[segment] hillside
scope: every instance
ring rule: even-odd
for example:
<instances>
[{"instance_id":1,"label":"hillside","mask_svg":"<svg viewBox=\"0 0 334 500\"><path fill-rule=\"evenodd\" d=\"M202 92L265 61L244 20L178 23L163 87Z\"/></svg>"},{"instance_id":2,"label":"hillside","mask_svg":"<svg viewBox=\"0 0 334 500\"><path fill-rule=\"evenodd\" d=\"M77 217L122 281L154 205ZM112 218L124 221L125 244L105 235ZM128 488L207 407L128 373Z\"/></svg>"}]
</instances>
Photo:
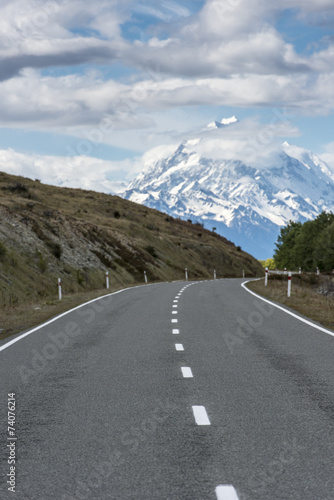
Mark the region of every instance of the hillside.
<instances>
[{"instance_id":1,"label":"hillside","mask_svg":"<svg viewBox=\"0 0 334 500\"><path fill-rule=\"evenodd\" d=\"M205 229L201 225L175 219L157 211L118 197L84 190L54 187L24 178L0 173L0 305L1 317L0 330L14 331L9 318L18 315L22 307L39 311L57 302L57 277L61 278L64 297L75 294L82 294L93 290L102 293L105 285L105 271L109 270L111 290L144 282L144 269L147 273L149 282L184 279L186 266L189 271L189 279L212 278L215 268L218 277L228 277L241 276L243 268L249 277L263 274L261 266L255 259L224 238ZM23 329L31 325L28 320L20 323L17 327Z\"/></svg>"}]
</instances>

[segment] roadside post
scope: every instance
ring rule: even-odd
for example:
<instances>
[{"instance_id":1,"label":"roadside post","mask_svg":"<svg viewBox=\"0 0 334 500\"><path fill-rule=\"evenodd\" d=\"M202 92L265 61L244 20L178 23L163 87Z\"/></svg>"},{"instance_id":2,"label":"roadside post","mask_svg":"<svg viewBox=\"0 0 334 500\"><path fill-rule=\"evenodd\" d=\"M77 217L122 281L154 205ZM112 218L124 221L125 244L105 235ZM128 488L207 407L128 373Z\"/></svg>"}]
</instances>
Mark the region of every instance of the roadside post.
<instances>
[{"instance_id":1,"label":"roadside post","mask_svg":"<svg viewBox=\"0 0 334 500\"><path fill-rule=\"evenodd\" d=\"M109 289L109 273L110 272L106 271L106 288Z\"/></svg>"},{"instance_id":2,"label":"roadside post","mask_svg":"<svg viewBox=\"0 0 334 500\"><path fill-rule=\"evenodd\" d=\"M61 282L61 278L58 278L58 288L59 296L59 300L62 300L62 289Z\"/></svg>"},{"instance_id":3,"label":"roadside post","mask_svg":"<svg viewBox=\"0 0 334 500\"><path fill-rule=\"evenodd\" d=\"M265 286L267 286L268 282L268 267L266 267L265 270Z\"/></svg>"},{"instance_id":4,"label":"roadside post","mask_svg":"<svg viewBox=\"0 0 334 500\"><path fill-rule=\"evenodd\" d=\"M287 296L290 297L291 293L291 277L292 275L290 271L288 274L288 287Z\"/></svg>"},{"instance_id":5,"label":"roadside post","mask_svg":"<svg viewBox=\"0 0 334 500\"><path fill-rule=\"evenodd\" d=\"M188 270L189 269L185 268L185 278L187 282L188 280Z\"/></svg>"}]
</instances>

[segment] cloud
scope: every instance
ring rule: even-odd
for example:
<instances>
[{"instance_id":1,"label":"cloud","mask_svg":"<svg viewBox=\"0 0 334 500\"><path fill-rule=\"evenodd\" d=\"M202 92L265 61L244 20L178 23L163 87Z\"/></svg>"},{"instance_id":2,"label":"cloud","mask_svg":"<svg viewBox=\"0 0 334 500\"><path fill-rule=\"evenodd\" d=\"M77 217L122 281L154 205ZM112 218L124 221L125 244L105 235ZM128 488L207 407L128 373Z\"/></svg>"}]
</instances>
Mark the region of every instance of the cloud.
<instances>
[{"instance_id":1,"label":"cloud","mask_svg":"<svg viewBox=\"0 0 334 500\"><path fill-rule=\"evenodd\" d=\"M164 126L162 117L182 108L185 116L192 107L221 106L271 108L288 107L297 113L330 114L334 107L334 42L328 38L326 47L301 56L275 27L275 21L285 9L293 9L309 23L311 18L334 12L333 0L284 0L278 3L273 0L207 0L195 14L191 2L167 0L163 1L103 0L93 4L83 0L51 0L44 2L37 0L6 0L1 5L0 30L0 126L58 132L78 137L78 143L93 134L101 136L104 143L141 151L172 131L174 135L185 131L182 120L175 119L175 125ZM132 41L125 38L124 27L125 23L144 31L142 40ZM115 63L127 69L129 76L118 77L112 70ZM53 76L46 76L45 69L50 69ZM106 119L110 125L107 132L104 126Z\"/></svg>"},{"instance_id":2,"label":"cloud","mask_svg":"<svg viewBox=\"0 0 334 500\"><path fill-rule=\"evenodd\" d=\"M108 193L116 193L124 188L124 181L111 180L118 177L123 179L138 172L140 168L139 160L137 159L113 162L85 156L67 157L63 157L21 154L10 149L8 150L0 150L0 170L13 175L21 175L33 179L38 179L45 183L65 187L79 188Z\"/></svg>"},{"instance_id":3,"label":"cloud","mask_svg":"<svg viewBox=\"0 0 334 500\"><path fill-rule=\"evenodd\" d=\"M278 110L273 110L271 118L268 123L262 123L255 117L246 119L223 128L213 129L208 129L201 133L201 141L186 141L186 146L189 151L194 152L203 157L218 160L240 161L246 164L257 168L270 167L275 163L282 151L282 143L286 137L293 137L299 135L299 130L292 124L290 116L285 114Z\"/></svg>"},{"instance_id":4,"label":"cloud","mask_svg":"<svg viewBox=\"0 0 334 500\"><path fill-rule=\"evenodd\" d=\"M117 193L124 191L127 179L128 183L144 169L151 169L160 160L169 157L175 152L181 142L180 138L172 144L161 145L151 148L142 155L135 158L121 161L107 161L83 155L51 156L18 153L12 150L0 150L0 170L16 175L21 175L54 185L89 189L101 192ZM279 110L274 110L269 121L263 124L256 117L247 119L222 128L215 129L195 129L191 135L184 136L182 142L188 153L194 153L204 157L219 161L241 161L248 165L259 169L270 167L278 163L279 157L282 153L282 142L288 137L298 136L300 131L292 124L290 116Z\"/></svg>"},{"instance_id":5,"label":"cloud","mask_svg":"<svg viewBox=\"0 0 334 500\"><path fill-rule=\"evenodd\" d=\"M0 80L5 80L18 75L23 68L46 68L54 66L72 66L86 63L109 64L119 58L120 47L126 43L121 38L120 24L125 18L116 7L116 3L103 1L93 6L82 0L75 0L64 3L60 0L51 0L39 3L32 0L13 0L1 6L0 32ZM95 36L91 33L87 37L86 30L95 32Z\"/></svg>"}]
</instances>

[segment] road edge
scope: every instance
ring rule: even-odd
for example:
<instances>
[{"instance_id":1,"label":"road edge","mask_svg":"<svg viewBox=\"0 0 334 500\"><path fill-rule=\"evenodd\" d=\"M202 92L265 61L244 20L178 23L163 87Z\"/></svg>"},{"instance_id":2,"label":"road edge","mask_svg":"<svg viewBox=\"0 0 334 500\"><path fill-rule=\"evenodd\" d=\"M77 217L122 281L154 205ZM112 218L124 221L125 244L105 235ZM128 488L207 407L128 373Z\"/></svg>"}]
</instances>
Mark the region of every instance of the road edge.
<instances>
[{"instance_id":1,"label":"road edge","mask_svg":"<svg viewBox=\"0 0 334 500\"><path fill-rule=\"evenodd\" d=\"M20 340L45 327L70 313L87 305L97 301L126 291L131 290L138 288L164 284L166 282L161 282L159 283L155 283L139 285L129 287L107 294L102 295L83 303L56 316L42 323L22 334L18 333L16 337L0 346L0 352L4 350Z\"/></svg>"},{"instance_id":2,"label":"road edge","mask_svg":"<svg viewBox=\"0 0 334 500\"><path fill-rule=\"evenodd\" d=\"M291 312L283 306L271 301L252 291L245 286L248 282L255 281L262 279L263 278L259 278L255 280L248 280L242 283L241 282L241 287L249 293L260 299L265 302L277 308L302 322L327 334L334 337L334 331L328 329L314 323L310 320L304 318L296 313Z\"/></svg>"}]
</instances>

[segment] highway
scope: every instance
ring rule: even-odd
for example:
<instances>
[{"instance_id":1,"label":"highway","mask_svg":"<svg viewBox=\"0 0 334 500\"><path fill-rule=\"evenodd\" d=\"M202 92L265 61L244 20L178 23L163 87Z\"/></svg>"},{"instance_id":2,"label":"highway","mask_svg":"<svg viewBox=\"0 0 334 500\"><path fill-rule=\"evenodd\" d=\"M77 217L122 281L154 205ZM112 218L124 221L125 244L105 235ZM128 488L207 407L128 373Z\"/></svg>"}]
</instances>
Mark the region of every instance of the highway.
<instances>
[{"instance_id":1,"label":"highway","mask_svg":"<svg viewBox=\"0 0 334 500\"><path fill-rule=\"evenodd\" d=\"M79 307L23 337L19 334L12 338L16 343L0 343L1 414L0 419L1 466L0 498L20 500L76 499L143 500L334 500L334 337L294 318L254 296L241 287L241 278L211 281L162 283L127 289ZM13 411L8 424L8 399Z\"/></svg>"}]
</instances>

